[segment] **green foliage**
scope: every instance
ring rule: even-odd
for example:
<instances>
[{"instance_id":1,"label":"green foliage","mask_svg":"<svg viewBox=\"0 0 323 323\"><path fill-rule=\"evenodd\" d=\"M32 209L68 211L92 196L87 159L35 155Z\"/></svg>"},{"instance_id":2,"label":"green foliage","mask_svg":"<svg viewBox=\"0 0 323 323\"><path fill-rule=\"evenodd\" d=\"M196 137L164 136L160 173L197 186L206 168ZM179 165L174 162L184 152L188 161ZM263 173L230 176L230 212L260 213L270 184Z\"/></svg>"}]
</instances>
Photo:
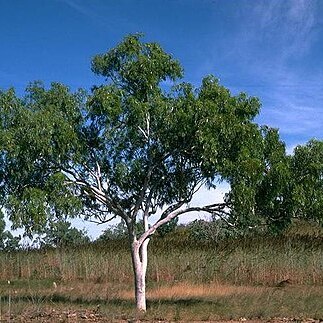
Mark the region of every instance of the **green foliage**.
<instances>
[{"instance_id":1,"label":"green foliage","mask_svg":"<svg viewBox=\"0 0 323 323\"><path fill-rule=\"evenodd\" d=\"M227 225L220 220L210 221L199 220L195 220L187 225L188 230L190 238L197 242L216 242L230 236L234 234L233 230L230 230Z\"/></svg>"},{"instance_id":2,"label":"green foliage","mask_svg":"<svg viewBox=\"0 0 323 323\"><path fill-rule=\"evenodd\" d=\"M254 186L263 167L263 136L257 124L252 122L259 112L260 106L258 99L242 94L234 96L212 76L205 77L200 87L196 88L187 83L175 83L182 77L183 71L178 61L168 54L157 43L143 43L140 35L130 35L114 48L93 58L92 71L106 78L107 83L94 87L88 96L83 90L72 94L66 86L54 82L48 90L39 82L31 84L22 99L17 98L13 90L0 93L1 125L1 161L1 191L8 214L16 227L25 227L28 232L41 231L48 220L70 216L82 215L86 218L94 217L98 222L105 222L111 217L119 216L126 221L128 230L140 233L137 223L143 214L152 215L159 209L171 205L184 205L190 201L197 187L204 184L214 188L218 180L227 180L233 189L226 202L236 225L249 223L249 217L254 213L255 193ZM168 80L174 83L173 90L166 92L160 84ZM176 224L175 220L159 232L170 230Z\"/></svg>"},{"instance_id":3,"label":"green foliage","mask_svg":"<svg viewBox=\"0 0 323 323\"><path fill-rule=\"evenodd\" d=\"M111 225L105 230L103 232L96 240L96 242L101 242L113 240L122 240L127 239L127 229L125 223L122 221L117 224L113 225Z\"/></svg>"},{"instance_id":4,"label":"green foliage","mask_svg":"<svg viewBox=\"0 0 323 323\"><path fill-rule=\"evenodd\" d=\"M289 225L292 218L290 200L290 184L291 180L290 157L286 156L285 145L280 139L278 131L273 129L263 128L264 144L264 164L263 177L257 188L257 193L256 198L257 208L256 210L274 230L281 230Z\"/></svg>"},{"instance_id":5,"label":"green foliage","mask_svg":"<svg viewBox=\"0 0 323 323\"><path fill-rule=\"evenodd\" d=\"M37 82L28 86L26 96L22 99L16 98L14 91L0 92L1 126L1 159L2 163L1 172L1 191L5 208L15 227L23 227L37 231L41 230L48 218L57 217L64 215L74 215L79 209L79 203L74 194L65 184L66 177L62 173L62 169L69 164L71 156L76 157L76 152L79 148L76 135L75 127L80 125L81 114L79 110L81 102L81 93L70 94L68 88L54 82L48 92L41 83Z\"/></svg>"},{"instance_id":6,"label":"green foliage","mask_svg":"<svg viewBox=\"0 0 323 323\"><path fill-rule=\"evenodd\" d=\"M168 234L175 231L177 227L178 223L178 217L176 217L174 218L168 222L164 224L157 229L157 231L160 237L164 237Z\"/></svg>"},{"instance_id":7,"label":"green foliage","mask_svg":"<svg viewBox=\"0 0 323 323\"><path fill-rule=\"evenodd\" d=\"M8 251L10 252L15 251L21 249L21 244L20 246L21 239L21 235L15 236L9 231L5 231L2 236L1 246L1 250Z\"/></svg>"},{"instance_id":8,"label":"green foliage","mask_svg":"<svg viewBox=\"0 0 323 323\"><path fill-rule=\"evenodd\" d=\"M18 98L13 89L0 92L0 196L7 212L15 227L25 227L28 233L41 232L48 222L66 217L83 216L104 224L114 217L121 217L132 236L140 235L143 216L149 216L170 205L174 208L189 204L198 187L205 185L214 189L219 181L229 182L231 189L226 198L225 205L212 215L221 218L233 227L245 230L269 224L275 228L281 229L287 226L295 215L305 218L322 219L322 165L321 143L313 141L303 148L297 148L294 157L286 156L284 144L279 139L278 131L265 127L260 127L253 121L261 109L259 100L244 93L233 95L213 76L206 76L199 87L181 81L183 71L180 63L155 43L144 43L140 34L127 36L120 44L106 53L95 56L92 61L93 72L104 77L106 82L93 88L89 94L81 90L73 93L64 85L54 82L47 90L41 82L32 83L27 89L24 98ZM158 230L161 235L176 226L176 219ZM172 90L166 90L161 84L166 81L173 83ZM167 217L167 211L160 216Z\"/></svg>"},{"instance_id":9,"label":"green foliage","mask_svg":"<svg viewBox=\"0 0 323 323\"><path fill-rule=\"evenodd\" d=\"M131 94L138 100L147 102L147 98L155 96L156 92L160 92L159 85L161 81L171 80L175 80L182 76L182 69L179 63L168 54L164 52L162 48L157 43L143 43L139 40L143 35L138 34L125 37L124 41L114 48L105 54L95 56L92 62L92 69L94 73L104 76L109 80L112 80L113 84Z\"/></svg>"},{"instance_id":10,"label":"green foliage","mask_svg":"<svg viewBox=\"0 0 323 323\"><path fill-rule=\"evenodd\" d=\"M45 236L41 240L42 246L51 247L68 247L89 244L90 240L86 234L86 230L79 230L73 227L71 227L71 223L61 220L60 221L52 222L49 225L44 231Z\"/></svg>"},{"instance_id":11,"label":"green foliage","mask_svg":"<svg viewBox=\"0 0 323 323\"><path fill-rule=\"evenodd\" d=\"M6 225L3 212L0 212L0 250L5 251L13 251L19 249L19 245L21 238L20 236L13 236L13 235L10 231L6 230L5 229Z\"/></svg>"},{"instance_id":12,"label":"green foliage","mask_svg":"<svg viewBox=\"0 0 323 323\"><path fill-rule=\"evenodd\" d=\"M293 212L295 217L315 221L323 225L323 147L323 141L311 140L305 146L296 146L291 162L293 184L292 187L292 194Z\"/></svg>"}]
</instances>

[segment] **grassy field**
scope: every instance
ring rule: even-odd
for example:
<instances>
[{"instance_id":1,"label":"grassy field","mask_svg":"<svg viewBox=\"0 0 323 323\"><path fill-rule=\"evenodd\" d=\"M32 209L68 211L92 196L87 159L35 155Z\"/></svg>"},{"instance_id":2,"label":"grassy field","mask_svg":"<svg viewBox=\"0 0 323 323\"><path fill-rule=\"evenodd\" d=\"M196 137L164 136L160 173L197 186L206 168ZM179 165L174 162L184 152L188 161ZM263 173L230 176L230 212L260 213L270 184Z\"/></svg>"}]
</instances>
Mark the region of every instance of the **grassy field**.
<instances>
[{"instance_id":1,"label":"grassy field","mask_svg":"<svg viewBox=\"0 0 323 323\"><path fill-rule=\"evenodd\" d=\"M323 319L323 236L291 235L228 239L216 243L192 241L185 233L181 233L180 237L176 236L153 240L150 246L148 277L148 312L139 318L150 321L166 320L173 321L255 320L274 318L293 318L300 321L308 319ZM21 251L13 253L0 253L0 320L8 321L11 315L20 321L66 322L90 320L99 322L118 321L138 318L134 306L132 285L133 281L130 257L126 241L112 241L104 245L91 245L73 249L56 249Z\"/></svg>"},{"instance_id":2,"label":"grassy field","mask_svg":"<svg viewBox=\"0 0 323 323\"><path fill-rule=\"evenodd\" d=\"M133 292L128 286L117 286L106 283L96 284L81 282L60 283L55 289L50 281L20 281L13 284L8 295L8 286L1 286L3 289L1 301L1 317L4 319L9 317L9 313L14 317L29 317L40 318L46 315L50 317L57 313L61 315L63 319L71 319L67 314L74 313L81 321L85 313L94 315L100 321L115 321L139 318L150 321L192 321L196 320L203 321L230 320L266 320L276 318L288 318L306 321L310 318L318 320L323 318L323 289L319 286L304 286L292 285L281 288L276 287L244 286L210 284L196 285L184 283L178 283L171 286L167 285L150 288L148 294L148 313L139 316L133 308ZM109 293L114 290L114 295Z\"/></svg>"}]
</instances>

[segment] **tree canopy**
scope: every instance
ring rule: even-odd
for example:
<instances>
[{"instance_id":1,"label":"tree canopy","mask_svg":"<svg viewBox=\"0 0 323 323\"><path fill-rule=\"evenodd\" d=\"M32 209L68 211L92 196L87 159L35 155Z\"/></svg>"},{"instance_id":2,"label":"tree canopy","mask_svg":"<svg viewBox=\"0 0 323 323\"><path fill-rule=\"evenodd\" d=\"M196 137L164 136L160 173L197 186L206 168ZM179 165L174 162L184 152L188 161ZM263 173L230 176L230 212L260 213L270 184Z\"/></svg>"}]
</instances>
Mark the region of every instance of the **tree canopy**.
<instances>
[{"instance_id":1,"label":"tree canopy","mask_svg":"<svg viewBox=\"0 0 323 323\"><path fill-rule=\"evenodd\" d=\"M237 185L236 174L243 168L248 168L255 173L260 166L259 153L253 158L253 154L261 137L258 126L251 121L259 113L260 104L258 100L241 93L235 97L212 76L206 77L198 89L187 83L177 83L168 93L162 85L165 80L177 81L182 75L182 68L179 63L163 51L159 45L154 43L141 43L139 35L132 35L106 54L95 56L92 62L92 70L106 78L108 83L93 87L90 95L81 90L73 94L62 84L54 83L47 90L41 82L32 83L27 89L26 95L20 100L12 89L1 93L1 113L2 193L8 213L16 226L23 226L32 230L39 230L47 218L82 215L88 218L93 217L99 222L104 222L115 216L135 218L141 210L153 215L160 207L173 206L163 215L189 202L197 188L205 183L212 188L219 179L227 180L232 186Z\"/></svg>"},{"instance_id":2,"label":"tree canopy","mask_svg":"<svg viewBox=\"0 0 323 323\"><path fill-rule=\"evenodd\" d=\"M179 62L163 50L159 44L142 42L141 35L131 35L106 53L95 56L92 61L92 71L104 78L103 84L93 86L90 93L80 90L73 93L64 84L52 83L48 89L40 82L31 83L22 99L18 97L13 89L0 92L0 191L4 208L16 227L25 227L27 233L42 231L47 222L78 216L100 223L106 223L119 216L126 225L131 248L135 276L137 307L144 309L145 274L147 265L147 245L152 234L164 224L168 223L179 215L194 211L204 211L222 219L230 226L246 228L266 224L284 226L291 220L293 195L297 191L297 213L311 212L313 217L318 217L322 203L322 178L322 143L312 141L307 147L297 148L293 159L286 156L284 143L279 139L277 130L260 126L253 121L261 109L259 100L244 93L234 95L213 76L206 76L198 87L182 81L183 70ZM214 190L220 181L229 182L231 189L223 202L199 206L190 205L193 196L203 185ZM303 207L307 198L313 198L310 211L305 211ZM157 220L149 224L149 218L157 214ZM138 230L140 220L144 230ZM293 172L294 180L290 181Z\"/></svg>"},{"instance_id":3,"label":"tree canopy","mask_svg":"<svg viewBox=\"0 0 323 323\"><path fill-rule=\"evenodd\" d=\"M323 225L323 147L323 141L319 141L313 139L303 146L297 146L291 160L292 179L291 192L290 196L292 200L291 203L293 215L302 219L315 221Z\"/></svg>"}]
</instances>

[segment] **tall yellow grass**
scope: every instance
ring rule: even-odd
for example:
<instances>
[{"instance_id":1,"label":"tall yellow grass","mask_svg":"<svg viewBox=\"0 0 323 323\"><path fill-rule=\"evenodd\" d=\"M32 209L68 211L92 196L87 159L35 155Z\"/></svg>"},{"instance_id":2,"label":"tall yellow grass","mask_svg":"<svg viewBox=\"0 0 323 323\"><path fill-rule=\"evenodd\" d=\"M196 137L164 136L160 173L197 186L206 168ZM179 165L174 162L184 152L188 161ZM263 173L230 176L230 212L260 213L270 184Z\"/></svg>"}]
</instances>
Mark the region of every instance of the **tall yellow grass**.
<instances>
[{"instance_id":1,"label":"tall yellow grass","mask_svg":"<svg viewBox=\"0 0 323 323\"><path fill-rule=\"evenodd\" d=\"M185 238L177 239L173 237L168 238L152 240L149 250L149 266L147 276L147 280L151 286L162 284L177 284L183 282L194 284L214 283L244 285L263 285L272 286L285 279L290 279L296 284L323 285L323 238L295 237L261 237L232 239L216 243L198 243ZM114 283L131 285L133 281L131 262L127 241L113 242L99 245L95 244L73 249L57 249L22 251L11 253L0 252L0 280L48 279L58 281L90 281L96 283Z\"/></svg>"}]
</instances>

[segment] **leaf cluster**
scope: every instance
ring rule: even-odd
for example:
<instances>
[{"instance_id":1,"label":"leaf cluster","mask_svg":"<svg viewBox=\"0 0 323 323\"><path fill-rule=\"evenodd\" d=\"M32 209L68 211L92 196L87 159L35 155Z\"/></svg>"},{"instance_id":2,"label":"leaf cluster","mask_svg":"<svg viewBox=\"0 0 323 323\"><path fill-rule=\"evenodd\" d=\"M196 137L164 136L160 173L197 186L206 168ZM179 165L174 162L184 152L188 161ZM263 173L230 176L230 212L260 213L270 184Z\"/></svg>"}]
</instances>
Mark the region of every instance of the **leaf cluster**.
<instances>
[{"instance_id":1,"label":"leaf cluster","mask_svg":"<svg viewBox=\"0 0 323 323\"><path fill-rule=\"evenodd\" d=\"M4 206L15 227L25 227L28 232L43 230L48 220L63 219L67 216L80 216L103 223L120 216L125 222L128 230L140 231L136 226L140 216L149 216L161 209L165 210L161 220L165 219L171 212L189 203L197 190L204 185L214 189L219 181L227 181L231 188L223 204L214 215L226 221L229 225L247 228L267 224L285 227L293 216L320 218L322 206L322 142L312 141L307 146L296 148L294 157L286 156L285 145L280 139L277 130L260 126L253 121L262 107L259 100L244 93L233 95L212 75L204 78L199 87L181 81L183 70L179 62L163 50L159 44L142 42L140 34L128 36L119 44L106 53L95 56L92 61L93 72L106 78L103 84L94 86L89 94L82 90L73 93L63 84L53 83L48 90L41 82L32 83L27 89L24 97L19 98L13 89L0 92L0 195ZM164 82L173 85L170 89Z\"/></svg>"}]
</instances>

